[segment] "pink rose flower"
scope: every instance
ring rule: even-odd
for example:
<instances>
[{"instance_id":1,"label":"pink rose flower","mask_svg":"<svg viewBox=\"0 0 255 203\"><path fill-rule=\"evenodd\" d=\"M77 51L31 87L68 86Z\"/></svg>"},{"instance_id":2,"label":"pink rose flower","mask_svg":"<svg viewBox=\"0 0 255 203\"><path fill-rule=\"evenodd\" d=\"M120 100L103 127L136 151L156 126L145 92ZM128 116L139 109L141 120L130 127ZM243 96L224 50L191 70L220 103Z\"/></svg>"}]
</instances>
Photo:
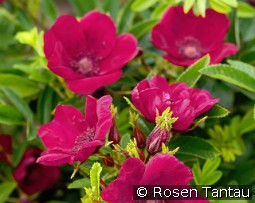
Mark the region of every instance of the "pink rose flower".
<instances>
[{"instance_id":1,"label":"pink rose flower","mask_svg":"<svg viewBox=\"0 0 255 203\"><path fill-rule=\"evenodd\" d=\"M58 105L55 114L53 121L40 127L39 132L39 136L42 140L44 144L48 149L42 153L36 162L46 165L53 165L72 164L76 161L84 162L96 149L98 147L104 144L104 139L112 123L112 118L109 106L112 100L111 96L105 96L97 100L91 96L88 96L86 100L86 112L85 116L77 109L71 106Z\"/></svg>"},{"instance_id":2,"label":"pink rose flower","mask_svg":"<svg viewBox=\"0 0 255 203\"><path fill-rule=\"evenodd\" d=\"M139 82L132 92L132 101L135 106L144 116L149 122L155 122L156 113L156 109L158 109L160 114L168 107L170 106L173 113L173 117L178 117L178 120L172 125L172 129L176 131L183 131L188 129L196 117L206 112L212 108L220 99L213 99L211 95L208 91L202 89L196 88L191 88L186 84L182 82L169 85L166 79L160 76L156 75L149 80L143 80Z\"/></svg>"},{"instance_id":3,"label":"pink rose flower","mask_svg":"<svg viewBox=\"0 0 255 203\"><path fill-rule=\"evenodd\" d=\"M192 180L193 176L191 170L181 162L176 159L173 155L163 154L158 154L153 157L146 165L139 159L135 158L130 158L125 161L120 170L118 177L105 189L101 193L102 199L109 203L122 203L139 202L133 200L133 186L136 185L186 185ZM165 202L176 202L172 200L164 201ZM186 200L182 200L182 202L193 202ZM206 200L201 200L201 202L209 202ZM145 200L140 202L146 202Z\"/></svg>"},{"instance_id":4,"label":"pink rose flower","mask_svg":"<svg viewBox=\"0 0 255 203\"><path fill-rule=\"evenodd\" d=\"M122 74L121 68L124 66L137 55L138 51L137 41L133 35L127 33L116 36L116 28L113 21L110 16L101 13L97 11L92 11L87 14L78 22L74 16L65 15L58 18L55 23L44 35L44 50L46 57L48 60L48 66L52 72L64 78L67 82L68 87L74 92L78 94L85 95L92 93L99 88L106 85L112 84L120 78Z\"/></svg>"},{"instance_id":5,"label":"pink rose flower","mask_svg":"<svg viewBox=\"0 0 255 203\"><path fill-rule=\"evenodd\" d=\"M10 135L1 134L0 137L0 161L2 161L9 165L11 165L10 158L10 157L12 153L12 140Z\"/></svg>"},{"instance_id":6,"label":"pink rose flower","mask_svg":"<svg viewBox=\"0 0 255 203\"><path fill-rule=\"evenodd\" d=\"M58 167L52 166L45 166L36 163L36 159L41 155L42 150L41 150L37 148L31 148L27 150L26 150L24 154L22 159L15 169L13 175L19 186L22 190L25 193L30 195L50 188L57 182L60 177L60 171Z\"/></svg>"},{"instance_id":7,"label":"pink rose flower","mask_svg":"<svg viewBox=\"0 0 255 203\"><path fill-rule=\"evenodd\" d=\"M224 43L225 36L230 26L230 22L226 15L218 13L211 9L206 9L206 17L195 16L191 10L188 14L184 13L183 6L171 7L167 10L158 24L152 29L152 42L155 47L168 53L162 57L175 65L188 66L195 62L195 61L209 52L211 59L211 64L219 63L227 56L235 54L238 50L234 44L230 43Z\"/></svg>"}]
</instances>

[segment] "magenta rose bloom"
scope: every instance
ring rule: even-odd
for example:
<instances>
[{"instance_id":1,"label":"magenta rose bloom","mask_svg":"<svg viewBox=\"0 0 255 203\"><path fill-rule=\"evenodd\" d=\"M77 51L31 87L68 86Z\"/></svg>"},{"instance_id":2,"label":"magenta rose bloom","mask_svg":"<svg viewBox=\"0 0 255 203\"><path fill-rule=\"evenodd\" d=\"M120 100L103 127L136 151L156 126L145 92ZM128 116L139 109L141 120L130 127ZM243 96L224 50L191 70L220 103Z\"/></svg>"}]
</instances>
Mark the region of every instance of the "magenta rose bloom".
<instances>
[{"instance_id":1,"label":"magenta rose bloom","mask_svg":"<svg viewBox=\"0 0 255 203\"><path fill-rule=\"evenodd\" d=\"M130 158L125 161L121 168L117 179L110 183L108 187L101 192L101 195L104 200L109 203L122 203L139 202L133 200L133 186L136 185L186 185L192 180L193 176L191 170L181 162L176 159L173 155L163 154L158 154L153 157L146 165L139 159L135 158ZM193 201L184 200L180 202L192 202ZM175 200L171 200L163 202L175 202ZM207 200L201 201L202 202L208 202Z\"/></svg>"},{"instance_id":2,"label":"magenta rose bloom","mask_svg":"<svg viewBox=\"0 0 255 203\"><path fill-rule=\"evenodd\" d=\"M202 89L196 88L191 88L186 84L182 82L169 85L166 79L160 76L156 75L149 80L143 80L139 82L132 92L132 101L135 106L144 116L149 122L155 122L156 112L157 108L161 115L166 108L170 106L173 113L173 117L178 117L178 120L172 125L172 129L176 131L183 131L188 129L196 117L206 112L212 108L220 99L213 99L211 95L208 91Z\"/></svg>"},{"instance_id":3,"label":"magenta rose bloom","mask_svg":"<svg viewBox=\"0 0 255 203\"><path fill-rule=\"evenodd\" d=\"M44 34L44 50L46 57L48 60L48 66L52 72L64 78L67 82L68 87L75 93L83 95L91 94L100 87L114 83L121 77L122 73L121 68L134 58L138 52L137 41L133 35L127 33L116 36L116 28L113 21L110 16L101 13L97 11L92 11L87 14L79 21L73 16L65 15L58 18L53 26Z\"/></svg>"},{"instance_id":4,"label":"magenta rose bloom","mask_svg":"<svg viewBox=\"0 0 255 203\"><path fill-rule=\"evenodd\" d=\"M10 157L12 153L12 140L10 135L2 134L0 134L0 161L2 161L6 163L7 164L11 165L10 158Z\"/></svg>"},{"instance_id":5,"label":"magenta rose bloom","mask_svg":"<svg viewBox=\"0 0 255 203\"><path fill-rule=\"evenodd\" d=\"M160 21L152 30L152 42L155 47L168 53L162 57L175 65L188 66L192 64L201 57L208 53L211 59L211 64L220 63L224 57L235 54L238 50L234 44L228 43L224 43L225 36L230 26L230 22L226 15L218 13L211 9L206 9L206 17L195 16L191 10L188 14L184 13L182 6L170 7L165 13Z\"/></svg>"},{"instance_id":6,"label":"magenta rose bloom","mask_svg":"<svg viewBox=\"0 0 255 203\"><path fill-rule=\"evenodd\" d=\"M112 100L111 96L105 96L97 100L91 96L88 96L86 100L86 112L85 116L77 109L71 106L67 106L61 105L57 106L54 119L51 122L40 127L39 131L39 135L48 151L44 151L38 159L37 162L45 165L53 165L72 164L76 161L84 162L95 150L99 146L104 145L104 139L112 123L112 116L109 107Z\"/></svg>"},{"instance_id":7,"label":"magenta rose bloom","mask_svg":"<svg viewBox=\"0 0 255 203\"><path fill-rule=\"evenodd\" d=\"M24 154L22 159L15 169L13 175L19 186L22 190L24 192L30 195L50 188L57 182L60 177L60 171L58 167L52 166L46 166L39 164L36 163L36 159L41 155L42 150L41 150L37 148L31 148L27 150L26 150Z\"/></svg>"}]
</instances>

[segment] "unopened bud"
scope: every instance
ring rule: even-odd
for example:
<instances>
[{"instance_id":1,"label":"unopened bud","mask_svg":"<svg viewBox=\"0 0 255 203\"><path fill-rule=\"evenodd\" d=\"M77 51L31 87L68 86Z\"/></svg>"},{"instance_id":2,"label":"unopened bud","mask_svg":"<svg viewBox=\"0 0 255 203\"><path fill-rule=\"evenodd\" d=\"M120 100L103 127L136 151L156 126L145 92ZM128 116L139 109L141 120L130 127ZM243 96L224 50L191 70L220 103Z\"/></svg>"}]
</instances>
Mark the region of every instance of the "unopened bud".
<instances>
[{"instance_id":1,"label":"unopened bud","mask_svg":"<svg viewBox=\"0 0 255 203\"><path fill-rule=\"evenodd\" d=\"M108 155L104 155L102 158L103 163L107 166L109 167L113 167L114 165L114 161L111 156Z\"/></svg>"},{"instance_id":2,"label":"unopened bud","mask_svg":"<svg viewBox=\"0 0 255 203\"><path fill-rule=\"evenodd\" d=\"M133 136L136 140L138 148L142 149L145 148L146 144L146 137L145 135L140 128L136 125L135 126L133 130Z\"/></svg>"},{"instance_id":3,"label":"unopened bud","mask_svg":"<svg viewBox=\"0 0 255 203\"><path fill-rule=\"evenodd\" d=\"M113 118L112 125L111 129L110 130L108 140L112 142L112 144L119 144L120 140L120 134L116 124L115 118Z\"/></svg>"},{"instance_id":4,"label":"unopened bud","mask_svg":"<svg viewBox=\"0 0 255 203\"><path fill-rule=\"evenodd\" d=\"M145 156L143 152L144 151L142 151L138 149L137 151L138 151L139 156L140 160L144 161L145 160Z\"/></svg>"},{"instance_id":5,"label":"unopened bud","mask_svg":"<svg viewBox=\"0 0 255 203\"><path fill-rule=\"evenodd\" d=\"M150 154L154 154L161 151L162 149L162 143L166 143L165 144L169 141L170 137L170 133L165 127L162 131L157 125L150 134L147 139L146 145L147 149Z\"/></svg>"}]
</instances>

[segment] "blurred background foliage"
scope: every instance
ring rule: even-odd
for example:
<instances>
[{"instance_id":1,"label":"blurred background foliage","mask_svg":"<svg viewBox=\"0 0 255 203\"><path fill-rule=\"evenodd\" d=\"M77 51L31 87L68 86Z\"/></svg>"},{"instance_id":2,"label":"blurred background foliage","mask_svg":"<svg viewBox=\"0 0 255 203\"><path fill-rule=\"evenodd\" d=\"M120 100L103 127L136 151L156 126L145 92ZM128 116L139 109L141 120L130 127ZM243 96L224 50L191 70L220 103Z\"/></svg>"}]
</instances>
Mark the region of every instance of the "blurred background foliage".
<instances>
[{"instance_id":1,"label":"blurred background foliage","mask_svg":"<svg viewBox=\"0 0 255 203\"><path fill-rule=\"evenodd\" d=\"M184 81L191 85L206 89L211 92L214 98L221 97L220 106L207 114L217 115L218 119L208 119L193 131L182 134L169 143L169 149L182 145L176 156L192 168L194 175L194 184L212 185L218 183L223 185L232 184L255 184L255 178L255 133L254 111L255 91L255 12L254 1L220 0L98 0L6 0L0 7L0 133L13 135L13 166L17 165L28 146L44 147L36 134L39 126L48 122L52 119L55 106L60 103L72 105L82 110L84 109L84 99L67 90L64 80L49 72L43 50L43 34L54 22L57 17L64 14L70 14L81 18L86 12L95 9L108 13L113 17L119 33L130 32L139 40L139 45L143 50L143 54L135 59L124 68L124 74L118 82L110 86L108 90L114 94L114 103L118 108L117 123L121 136L121 145L124 149L132 136L132 129L129 123L129 107L119 92L129 91L142 79L148 77L148 71L164 75L170 82L179 81ZM205 9L209 7L221 13L227 14L232 22L230 31L228 32L227 41L237 44L239 48L238 54L223 62L224 64L208 66L208 59L203 59L188 72L183 75L184 68L175 66L167 62L160 56L161 52L153 47L150 41L150 32L152 28L159 20L166 9L170 6L183 4L185 13L192 9L196 15L205 16ZM70 165L61 168L63 173L61 180L54 188L39 195L38 201L50 203L79 202L79 198L84 195L83 187L89 187L90 183L86 167L90 167L95 160L102 161L97 157L93 157L82 165L80 173L86 178L78 176L73 182L69 178L73 169ZM2 182L0 184L0 202L14 202L18 194L15 183L12 178L10 167L1 163L0 168ZM117 176L117 169L107 168L102 170L102 176L108 181ZM149 134L154 126L139 118L138 124L145 134ZM111 153L106 146L105 153ZM199 81L193 82L194 77ZM110 154L114 157L118 154ZM66 192L67 188L71 189Z\"/></svg>"}]
</instances>

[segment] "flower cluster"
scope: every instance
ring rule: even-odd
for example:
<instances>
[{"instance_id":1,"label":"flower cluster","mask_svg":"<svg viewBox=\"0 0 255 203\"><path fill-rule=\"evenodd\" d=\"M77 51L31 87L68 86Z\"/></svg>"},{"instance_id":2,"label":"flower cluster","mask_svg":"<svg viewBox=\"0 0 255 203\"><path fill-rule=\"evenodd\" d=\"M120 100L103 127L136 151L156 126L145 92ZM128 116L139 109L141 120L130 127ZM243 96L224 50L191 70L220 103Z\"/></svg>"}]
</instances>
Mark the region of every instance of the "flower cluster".
<instances>
[{"instance_id":1,"label":"flower cluster","mask_svg":"<svg viewBox=\"0 0 255 203\"><path fill-rule=\"evenodd\" d=\"M96 151L100 154L99 148L104 145L107 133L111 145L118 149L121 137L117 125L116 107L110 111L110 105L113 97L106 95L98 99L90 95L101 87L115 83L122 76L122 68L138 54L138 47L136 37L127 33L116 36L116 28L110 16L93 10L79 20L69 15L59 17L54 24L44 35L44 50L48 63L48 67L52 72L65 79L70 90L80 95L86 95L85 116L74 106L58 105L55 111L54 120L40 127L38 134L46 148L36 162L48 166L68 164L72 165L76 161L83 163ZM167 80L159 75L154 75L150 80L145 79L139 82L132 91L132 102L142 116L148 121L156 124L150 134L146 137L135 121L133 125L134 137L136 141L133 148L135 153L139 154L140 158L128 158L123 164L116 180L110 183L101 193L102 199L110 203L132 202L132 185L187 185L193 177L190 169L172 155L166 154L159 154L162 150L162 144L166 144L170 139L173 132L182 132L188 130L195 118L211 109L220 100L213 98L208 91L197 88L191 88L184 82L169 84ZM152 29L152 43L158 48L166 52L165 59L177 65L188 66L206 54L210 55L212 63L217 63L227 56L236 53L237 49L235 45L223 42L230 23L226 16L209 9L206 13L206 18L197 17L191 12L184 14L182 6L168 8L160 22ZM23 160L14 175L19 182L26 177L21 171L31 162ZM104 163L108 166L114 166L115 160L108 154L101 154ZM32 181L38 177L33 173L27 180ZM132 155L121 148L119 151L130 157ZM24 156L30 156L36 151L30 150ZM148 155L147 160L143 162L144 153ZM25 192L33 193L36 187ZM147 152L142 151L146 145ZM26 189L22 184L21 186L25 191ZM34 157L30 160L34 163ZM150 155L154 156L149 160Z\"/></svg>"}]
</instances>

